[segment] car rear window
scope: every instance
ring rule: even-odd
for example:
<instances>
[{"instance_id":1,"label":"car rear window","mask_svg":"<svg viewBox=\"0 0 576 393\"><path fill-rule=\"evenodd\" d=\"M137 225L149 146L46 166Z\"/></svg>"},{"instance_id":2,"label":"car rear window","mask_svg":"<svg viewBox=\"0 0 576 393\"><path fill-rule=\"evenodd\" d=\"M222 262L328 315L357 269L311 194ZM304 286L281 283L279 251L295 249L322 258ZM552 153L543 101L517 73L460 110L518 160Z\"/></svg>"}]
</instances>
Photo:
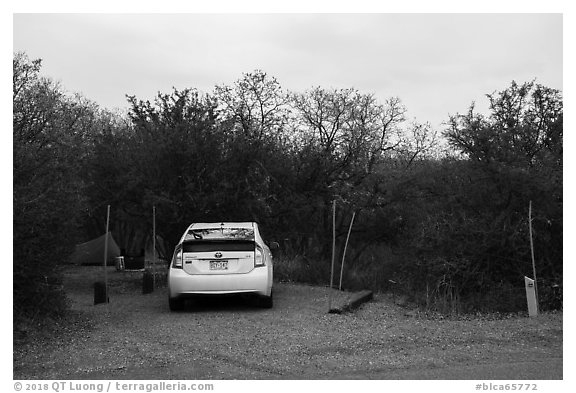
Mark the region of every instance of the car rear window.
<instances>
[{"instance_id":1,"label":"car rear window","mask_svg":"<svg viewBox=\"0 0 576 393\"><path fill-rule=\"evenodd\" d=\"M194 240L190 241L185 241L182 246L184 252L200 252L223 251L255 251L255 245L254 241L237 240L229 241L231 240L226 241L212 240L213 241Z\"/></svg>"},{"instance_id":2,"label":"car rear window","mask_svg":"<svg viewBox=\"0 0 576 393\"><path fill-rule=\"evenodd\" d=\"M200 228L198 229L193 229L189 230L184 239L184 241L191 240L254 240L254 230L251 228L214 228L204 229Z\"/></svg>"}]
</instances>

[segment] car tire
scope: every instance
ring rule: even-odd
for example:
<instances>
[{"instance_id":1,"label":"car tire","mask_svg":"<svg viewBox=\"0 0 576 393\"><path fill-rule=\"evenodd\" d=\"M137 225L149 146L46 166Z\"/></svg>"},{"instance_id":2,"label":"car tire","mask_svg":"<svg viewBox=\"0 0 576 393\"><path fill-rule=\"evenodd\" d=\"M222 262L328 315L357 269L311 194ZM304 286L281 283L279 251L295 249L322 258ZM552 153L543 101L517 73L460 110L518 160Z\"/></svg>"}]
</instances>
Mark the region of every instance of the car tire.
<instances>
[{"instance_id":1,"label":"car tire","mask_svg":"<svg viewBox=\"0 0 576 393\"><path fill-rule=\"evenodd\" d=\"M171 311L179 311L183 310L184 306L184 301L181 299L173 298L169 298L169 307Z\"/></svg>"},{"instance_id":2,"label":"car tire","mask_svg":"<svg viewBox=\"0 0 576 393\"><path fill-rule=\"evenodd\" d=\"M270 296L263 296L259 298L259 306L262 308L273 308L273 293L271 292Z\"/></svg>"}]
</instances>

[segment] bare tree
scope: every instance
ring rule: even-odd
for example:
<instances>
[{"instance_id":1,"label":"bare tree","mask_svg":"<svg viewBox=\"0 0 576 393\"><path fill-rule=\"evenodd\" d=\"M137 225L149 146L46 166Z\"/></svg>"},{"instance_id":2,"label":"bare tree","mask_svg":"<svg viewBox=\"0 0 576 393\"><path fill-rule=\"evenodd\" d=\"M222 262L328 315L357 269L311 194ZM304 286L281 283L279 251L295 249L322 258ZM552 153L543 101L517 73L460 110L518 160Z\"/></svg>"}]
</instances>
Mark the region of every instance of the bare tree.
<instances>
[{"instance_id":1,"label":"bare tree","mask_svg":"<svg viewBox=\"0 0 576 393\"><path fill-rule=\"evenodd\" d=\"M220 104L219 111L222 118L231 121L236 129L242 132L245 137L251 140L261 141L265 138L279 137L285 126L287 119L287 97L276 78L270 77L260 69L253 72L243 74L242 78L236 81L233 86L220 85L215 87L215 95Z\"/></svg>"},{"instance_id":2,"label":"bare tree","mask_svg":"<svg viewBox=\"0 0 576 393\"><path fill-rule=\"evenodd\" d=\"M398 127L404 120L405 109L397 98L391 98L383 105L378 103L373 94L363 94L355 89L336 89L328 90L317 87L304 93L292 95L292 104L299 117L299 126L297 130L304 135L300 139L309 144L311 149L316 151L319 159L324 163L327 177L335 175L340 180L348 180L353 177L360 179L372 172L376 163L382 158L383 153L398 146L398 138L393 137L400 131Z\"/></svg>"}]
</instances>

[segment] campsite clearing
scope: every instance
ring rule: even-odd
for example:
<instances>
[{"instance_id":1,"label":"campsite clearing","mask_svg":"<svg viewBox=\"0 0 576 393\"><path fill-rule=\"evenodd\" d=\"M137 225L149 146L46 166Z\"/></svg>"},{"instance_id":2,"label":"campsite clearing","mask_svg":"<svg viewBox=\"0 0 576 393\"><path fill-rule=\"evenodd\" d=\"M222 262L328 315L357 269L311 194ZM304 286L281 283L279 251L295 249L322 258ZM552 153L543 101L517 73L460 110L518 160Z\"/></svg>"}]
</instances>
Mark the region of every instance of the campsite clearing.
<instances>
[{"instance_id":1,"label":"campsite clearing","mask_svg":"<svg viewBox=\"0 0 576 393\"><path fill-rule=\"evenodd\" d=\"M64 285L70 295L72 312L66 323L43 334L32 333L14 344L14 379L365 379L562 379L563 313L545 313L534 319L521 315L446 318L421 314L395 305L386 294L375 294L374 300L363 305L353 313L328 314L328 288L286 283L275 283L275 305L273 309L260 309L239 298L204 301L178 313L169 312L166 288L158 288L151 294L141 295L141 272L118 272L109 267L110 303L93 306L93 285L102 271L101 267L74 266L66 268Z\"/></svg>"}]
</instances>

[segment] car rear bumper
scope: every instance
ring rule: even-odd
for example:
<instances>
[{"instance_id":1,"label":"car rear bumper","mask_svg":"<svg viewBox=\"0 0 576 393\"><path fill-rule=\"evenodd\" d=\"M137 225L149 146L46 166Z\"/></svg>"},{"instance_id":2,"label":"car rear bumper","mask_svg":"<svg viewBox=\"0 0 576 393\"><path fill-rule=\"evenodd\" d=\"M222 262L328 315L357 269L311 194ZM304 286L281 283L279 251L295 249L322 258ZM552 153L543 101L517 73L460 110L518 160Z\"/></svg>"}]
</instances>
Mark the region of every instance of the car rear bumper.
<instances>
[{"instance_id":1,"label":"car rear bumper","mask_svg":"<svg viewBox=\"0 0 576 393\"><path fill-rule=\"evenodd\" d=\"M261 267L253 269L250 273L239 274L213 275L205 274L191 275L185 272L181 269L170 268L168 278L169 296L172 298L178 298L197 295L216 295L242 293L252 293L263 296L270 296L272 284L272 276L268 267Z\"/></svg>"}]
</instances>

